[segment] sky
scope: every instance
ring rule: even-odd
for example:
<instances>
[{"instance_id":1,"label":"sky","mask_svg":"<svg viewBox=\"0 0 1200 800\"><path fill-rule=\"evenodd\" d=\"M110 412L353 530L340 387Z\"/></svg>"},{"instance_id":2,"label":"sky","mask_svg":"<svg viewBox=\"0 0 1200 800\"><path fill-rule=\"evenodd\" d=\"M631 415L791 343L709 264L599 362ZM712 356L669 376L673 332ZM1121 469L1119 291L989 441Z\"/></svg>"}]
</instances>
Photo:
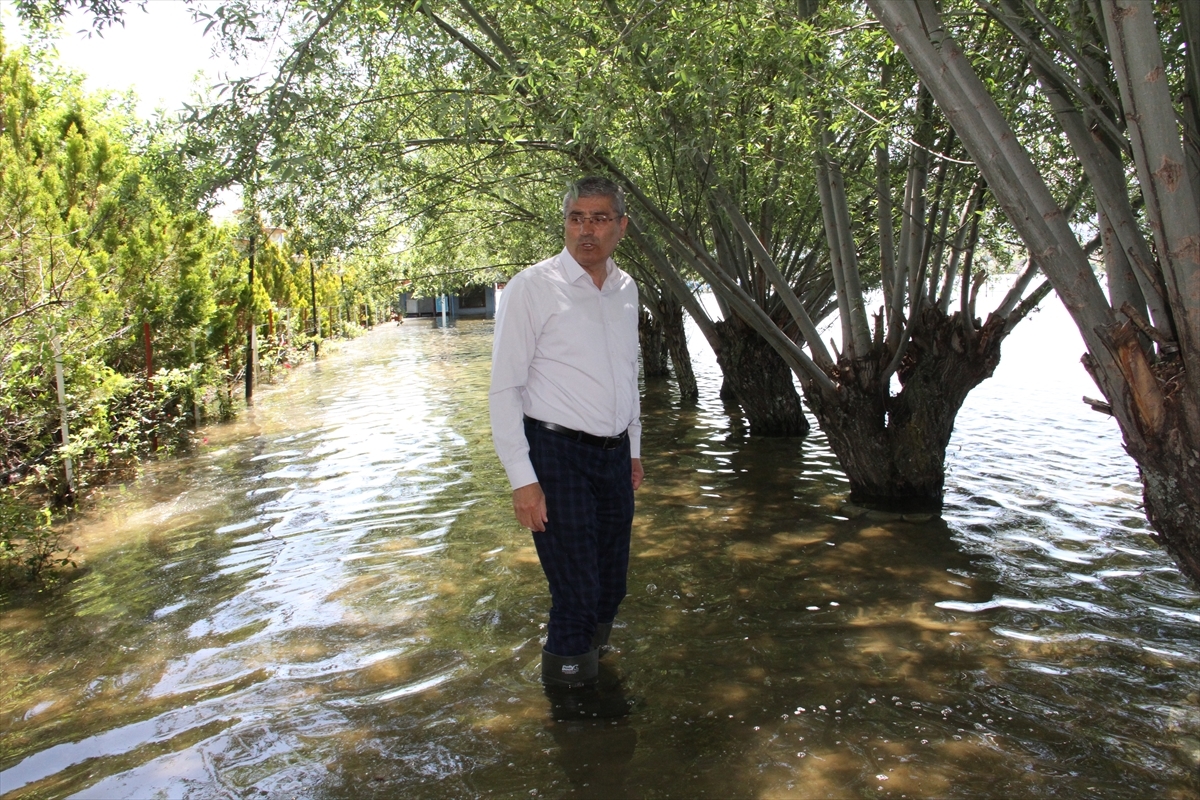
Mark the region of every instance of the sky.
<instances>
[{"instance_id":1,"label":"sky","mask_svg":"<svg viewBox=\"0 0 1200 800\"><path fill-rule=\"evenodd\" d=\"M203 23L194 23L189 8L180 0L147 0L144 11L133 2L128 3L124 24L108 27L100 34L92 32L89 18L79 13L68 18L56 43L60 64L86 75L85 85L91 90L108 89L121 92L131 88L138 94L138 115L149 120L158 109L177 111L193 96L195 78L202 72L202 86L219 81L224 74L245 74L251 67L237 65L212 53L214 39L203 35ZM25 33L16 17L13 0L0 0L0 21L3 25L6 42L16 44L25 41Z\"/></svg>"},{"instance_id":2,"label":"sky","mask_svg":"<svg viewBox=\"0 0 1200 800\"><path fill-rule=\"evenodd\" d=\"M91 90L134 91L138 99L136 108L139 116L149 121L159 110L169 114L182 110L184 104L192 100L197 91L224 80L227 75L239 76L259 73L267 67L265 63L236 64L225 57L213 53L215 38L204 36L204 22L193 22L190 7L181 0L146 0L143 11L135 0L129 0L123 24L106 27L102 33L93 32L89 16L77 13L65 20L55 43L60 65L85 75L85 87ZM0 16L6 47L24 44L28 35L16 15L13 0L0 0ZM212 217L226 220L240 204L239 192L231 191L220 196ZM192 6L203 4L208 0L197 0Z\"/></svg>"}]
</instances>

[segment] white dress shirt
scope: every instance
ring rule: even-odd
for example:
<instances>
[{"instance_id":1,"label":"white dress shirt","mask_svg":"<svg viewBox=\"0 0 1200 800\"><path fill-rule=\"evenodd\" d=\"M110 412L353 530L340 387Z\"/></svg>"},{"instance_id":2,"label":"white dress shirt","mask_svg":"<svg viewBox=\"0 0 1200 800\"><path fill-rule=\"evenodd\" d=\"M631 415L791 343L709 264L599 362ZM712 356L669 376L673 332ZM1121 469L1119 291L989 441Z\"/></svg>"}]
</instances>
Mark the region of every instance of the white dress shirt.
<instances>
[{"instance_id":1,"label":"white dress shirt","mask_svg":"<svg viewBox=\"0 0 1200 800\"><path fill-rule=\"evenodd\" d=\"M640 458L640 407L638 391L638 292L633 279L608 259L606 279L600 289L564 247L564 251L517 274L504 289L497 307L489 404L494 445L513 489L539 481L528 456L529 446L524 433L523 415L598 436L613 436L629 431L632 458Z\"/></svg>"}]
</instances>

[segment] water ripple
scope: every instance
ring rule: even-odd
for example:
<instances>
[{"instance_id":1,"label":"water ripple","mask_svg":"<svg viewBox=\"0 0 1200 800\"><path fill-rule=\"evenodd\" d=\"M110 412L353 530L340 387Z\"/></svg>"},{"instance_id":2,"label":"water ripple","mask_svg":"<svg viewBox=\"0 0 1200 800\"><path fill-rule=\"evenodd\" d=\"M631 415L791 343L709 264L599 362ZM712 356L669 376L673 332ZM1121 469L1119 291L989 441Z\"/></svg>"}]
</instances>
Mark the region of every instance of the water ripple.
<instances>
[{"instance_id":1,"label":"water ripple","mask_svg":"<svg viewBox=\"0 0 1200 800\"><path fill-rule=\"evenodd\" d=\"M144 479L94 520L80 520L90 566L52 609L9 609L0 615L0 668L11 680L1 700L0 782L11 796L147 797L591 796L1131 796L1188 797L1200 764L1200 598L1150 536L1139 506L1139 480L1110 423L1077 402L1087 391L1061 366L1039 373L1028 356L1064 339L1040 314L1026 343L1014 333L997 374L971 395L949 447L944 518L920 524L848 518L840 512L848 484L820 431L800 440L753 440L719 402L720 374L696 330L692 330L701 405L683 410L668 385L648 385L644 401L646 486L639 492L630 584L606 663L644 703L620 725L550 725L538 674L548 595L531 540L513 521L504 476L488 440L486 391L491 324L387 326L264 391L242 420L207 431L211 446L192 457L148 466Z\"/></svg>"}]
</instances>

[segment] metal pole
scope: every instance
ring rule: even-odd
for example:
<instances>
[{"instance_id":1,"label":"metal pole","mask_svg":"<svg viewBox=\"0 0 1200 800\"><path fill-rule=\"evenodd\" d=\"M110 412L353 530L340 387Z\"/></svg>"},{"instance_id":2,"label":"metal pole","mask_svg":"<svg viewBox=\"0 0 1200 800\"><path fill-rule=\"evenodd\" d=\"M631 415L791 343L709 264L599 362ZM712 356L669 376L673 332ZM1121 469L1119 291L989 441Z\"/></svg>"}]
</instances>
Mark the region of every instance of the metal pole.
<instances>
[{"instance_id":1,"label":"metal pole","mask_svg":"<svg viewBox=\"0 0 1200 800\"><path fill-rule=\"evenodd\" d=\"M197 371L195 370L196 362L195 333L193 333L190 343L190 353L193 370L192 385L192 398L194 427L198 429L201 421L201 415L200 402L196 384Z\"/></svg>"},{"instance_id":2,"label":"metal pole","mask_svg":"<svg viewBox=\"0 0 1200 800\"><path fill-rule=\"evenodd\" d=\"M351 307L350 299L346 294L345 290L344 275L339 277L342 297L346 312L345 321L345 325L347 325L353 320L353 314Z\"/></svg>"},{"instance_id":3,"label":"metal pole","mask_svg":"<svg viewBox=\"0 0 1200 800\"><path fill-rule=\"evenodd\" d=\"M154 389L152 380L153 374L153 350L152 329L150 324L147 320L143 324L146 370L146 384L149 395L153 400ZM156 423L157 413L152 409L149 414L149 420L155 427L151 429L150 442L152 451L157 451L158 445Z\"/></svg>"},{"instance_id":4,"label":"metal pole","mask_svg":"<svg viewBox=\"0 0 1200 800\"><path fill-rule=\"evenodd\" d=\"M249 256L248 279L249 296L248 313L248 333L245 384L245 400L248 405L252 403L255 373L257 365L256 328L254 312L254 265L256 242L256 233L251 233L249 237Z\"/></svg>"},{"instance_id":5,"label":"metal pole","mask_svg":"<svg viewBox=\"0 0 1200 800\"><path fill-rule=\"evenodd\" d=\"M51 340L55 367L55 374L61 425L62 446L64 453L63 460L65 477L69 491L74 494L76 488L73 473L73 463L68 451L70 440L69 426L66 402L64 372L61 347L58 336L54 335Z\"/></svg>"},{"instance_id":6,"label":"metal pole","mask_svg":"<svg viewBox=\"0 0 1200 800\"><path fill-rule=\"evenodd\" d=\"M315 267L311 256L309 260L310 266L310 279L311 299L313 326L312 334L313 338L313 349L314 361L318 356L319 320L315 282Z\"/></svg>"},{"instance_id":7,"label":"metal pole","mask_svg":"<svg viewBox=\"0 0 1200 800\"><path fill-rule=\"evenodd\" d=\"M150 323L148 321L143 323L144 352L145 356L146 381L148 386L152 386L153 366L153 354L152 335Z\"/></svg>"}]
</instances>

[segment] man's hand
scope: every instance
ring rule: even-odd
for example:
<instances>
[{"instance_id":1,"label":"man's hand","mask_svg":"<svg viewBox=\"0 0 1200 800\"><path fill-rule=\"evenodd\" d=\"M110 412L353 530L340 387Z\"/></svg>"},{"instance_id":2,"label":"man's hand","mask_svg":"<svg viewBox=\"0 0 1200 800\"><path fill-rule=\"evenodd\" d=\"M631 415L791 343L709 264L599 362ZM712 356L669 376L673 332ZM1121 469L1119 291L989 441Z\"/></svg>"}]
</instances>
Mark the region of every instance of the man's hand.
<instances>
[{"instance_id":1,"label":"man's hand","mask_svg":"<svg viewBox=\"0 0 1200 800\"><path fill-rule=\"evenodd\" d=\"M545 497L539 483L533 483L515 489L512 494L512 501L515 514L518 521L522 526L535 532L545 532L545 524L548 520Z\"/></svg>"},{"instance_id":2,"label":"man's hand","mask_svg":"<svg viewBox=\"0 0 1200 800\"><path fill-rule=\"evenodd\" d=\"M644 478L644 471L640 458L632 458L632 486L635 491L642 485Z\"/></svg>"}]
</instances>

